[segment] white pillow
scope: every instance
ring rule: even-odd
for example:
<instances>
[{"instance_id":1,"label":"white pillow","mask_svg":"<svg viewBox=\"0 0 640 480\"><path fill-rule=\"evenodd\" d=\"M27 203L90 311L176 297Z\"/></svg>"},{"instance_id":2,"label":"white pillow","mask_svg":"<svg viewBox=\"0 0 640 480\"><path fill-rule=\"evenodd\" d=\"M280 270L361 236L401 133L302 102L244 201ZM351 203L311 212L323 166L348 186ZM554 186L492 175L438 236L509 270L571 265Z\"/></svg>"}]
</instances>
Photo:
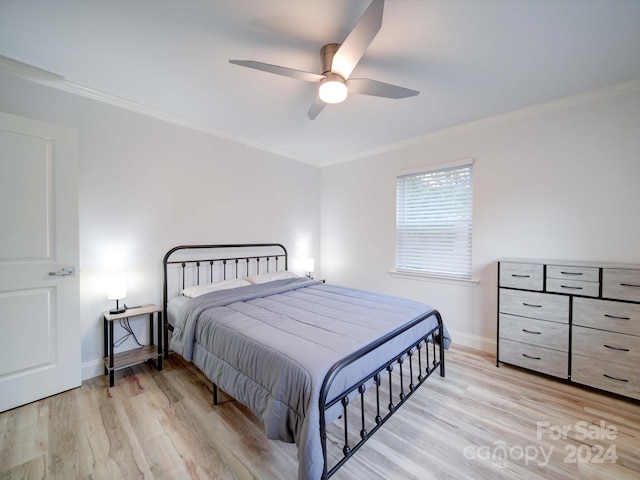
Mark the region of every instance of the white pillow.
<instances>
[{"instance_id":1,"label":"white pillow","mask_svg":"<svg viewBox=\"0 0 640 480\"><path fill-rule=\"evenodd\" d=\"M217 283L198 285L186 288L181 291L182 295L192 298L194 298L209 292L234 288L238 287L252 285L244 279L233 279Z\"/></svg>"},{"instance_id":2,"label":"white pillow","mask_svg":"<svg viewBox=\"0 0 640 480\"><path fill-rule=\"evenodd\" d=\"M268 282L272 281L293 278L299 277L295 273L285 270L280 271L272 272L253 275L246 278L246 280L253 284L259 284Z\"/></svg>"}]
</instances>

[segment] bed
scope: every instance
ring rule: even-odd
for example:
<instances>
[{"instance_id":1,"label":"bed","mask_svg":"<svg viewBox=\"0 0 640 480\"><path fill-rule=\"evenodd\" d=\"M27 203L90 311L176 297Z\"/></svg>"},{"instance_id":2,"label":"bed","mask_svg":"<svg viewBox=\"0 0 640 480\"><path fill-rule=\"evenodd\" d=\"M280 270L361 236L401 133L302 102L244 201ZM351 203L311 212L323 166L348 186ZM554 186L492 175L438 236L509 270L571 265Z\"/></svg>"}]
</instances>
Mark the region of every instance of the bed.
<instances>
[{"instance_id":1,"label":"bed","mask_svg":"<svg viewBox=\"0 0 640 480\"><path fill-rule=\"evenodd\" d=\"M213 383L213 403L217 404L218 388L245 405L263 421L267 438L296 443L298 450L298 480L317 480L331 477L435 371L444 376L444 352L451 340L438 311L420 302L333 285L290 273L286 248L280 244L234 244L230 245L188 245L175 247L168 251L163 260L164 281L165 356L172 350L197 366Z\"/></svg>"}]
</instances>

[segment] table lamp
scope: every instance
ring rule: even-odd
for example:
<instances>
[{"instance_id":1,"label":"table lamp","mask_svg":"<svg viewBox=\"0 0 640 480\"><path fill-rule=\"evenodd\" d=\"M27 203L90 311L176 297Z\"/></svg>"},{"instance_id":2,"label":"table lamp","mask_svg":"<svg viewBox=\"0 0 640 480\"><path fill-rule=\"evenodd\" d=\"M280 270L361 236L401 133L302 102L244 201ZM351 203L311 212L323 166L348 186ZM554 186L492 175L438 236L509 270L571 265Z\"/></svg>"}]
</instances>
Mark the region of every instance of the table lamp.
<instances>
[{"instance_id":1,"label":"table lamp","mask_svg":"<svg viewBox=\"0 0 640 480\"><path fill-rule=\"evenodd\" d=\"M124 313L126 311L126 307L119 307L119 300L126 297L126 275L122 274L116 275L110 275L108 281L108 300L116 300L116 307L110 310L109 313L114 314Z\"/></svg>"},{"instance_id":2,"label":"table lamp","mask_svg":"<svg viewBox=\"0 0 640 480\"><path fill-rule=\"evenodd\" d=\"M306 271L307 269L308 273L307 276L312 279L313 277L312 275L314 271L314 258L307 258L305 261Z\"/></svg>"}]
</instances>

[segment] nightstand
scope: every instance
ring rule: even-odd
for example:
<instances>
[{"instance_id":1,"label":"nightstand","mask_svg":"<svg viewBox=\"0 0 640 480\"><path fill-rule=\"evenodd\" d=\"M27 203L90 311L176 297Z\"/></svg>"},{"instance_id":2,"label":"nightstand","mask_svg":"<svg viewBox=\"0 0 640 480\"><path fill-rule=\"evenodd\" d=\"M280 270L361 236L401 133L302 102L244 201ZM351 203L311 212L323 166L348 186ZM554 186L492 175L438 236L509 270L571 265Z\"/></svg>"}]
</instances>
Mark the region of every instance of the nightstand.
<instances>
[{"instance_id":1,"label":"nightstand","mask_svg":"<svg viewBox=\"0 0 640 480\"><path fill-rule=\"evenodd\" d=\"M162 320L162 308L155 305L151 304L138 307L128 308L125 312L117 314L107 312L103 312L104 341L104 355L105 375L109 374L109 381L110 387L114 387L114 374L116 370L149 360L156 359L157 363L157 369L162 370L163 337ZM150 344L148 345L114 354L114 322L143 315L149 315L149 332ZM154 323L153 321L154 313L156 317L158 342L154 345Z\"/></svg>"}]
</instances>

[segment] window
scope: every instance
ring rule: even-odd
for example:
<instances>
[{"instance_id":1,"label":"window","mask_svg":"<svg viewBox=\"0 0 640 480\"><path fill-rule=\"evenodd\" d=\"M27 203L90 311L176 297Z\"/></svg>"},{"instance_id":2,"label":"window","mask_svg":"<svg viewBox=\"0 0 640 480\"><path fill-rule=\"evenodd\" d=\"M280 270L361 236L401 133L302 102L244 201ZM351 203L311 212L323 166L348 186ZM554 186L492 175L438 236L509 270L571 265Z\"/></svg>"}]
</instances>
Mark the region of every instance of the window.
<instances>
[{"instance_id":1,"label":"window","mask_svg":"<svg viewBox=\"0 0 640 480\"><path fill-rule=\"evenodd\" d=\"M401 272L418 273L448 276L467 279L471 278L472 201L472 175L473 159L433 169L401 174L397 177L397 236L396 269Z\"/></svg>"}]
</instances>

